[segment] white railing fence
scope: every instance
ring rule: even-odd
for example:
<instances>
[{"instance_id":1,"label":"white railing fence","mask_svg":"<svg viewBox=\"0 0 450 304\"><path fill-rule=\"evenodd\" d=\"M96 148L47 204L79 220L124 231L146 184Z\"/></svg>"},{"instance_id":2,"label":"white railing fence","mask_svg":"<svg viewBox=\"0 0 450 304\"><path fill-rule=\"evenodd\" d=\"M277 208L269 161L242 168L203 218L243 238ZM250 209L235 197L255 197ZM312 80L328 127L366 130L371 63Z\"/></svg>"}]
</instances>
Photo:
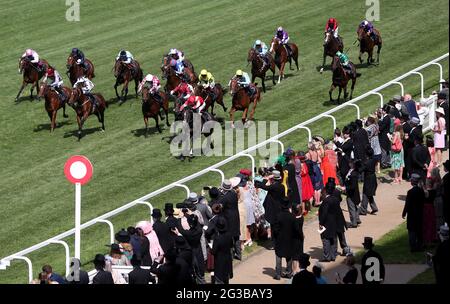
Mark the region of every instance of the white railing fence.
<instances>
[{"instance_id":1,"label":"white railing fence","mask_svg":"<svg viewBox=\"0 0 450 304\"><path fill-rule=\"evenodd\" d=\"M299 129L305 129L308 133L308 139L311 139L311 129L307 126L323 118L331 118L333 122L333 127L336 128L336 119L332 114L348 106L355 107L356 109L357 118L360 118L360 107L355 103L365 98L375 95L379 96L380 100L380 106L383 106L384 102L383 96L379 91L396 84L401 87L401 95L404 95L404 85L400 81L412 75L420 75L420 89L421 103L424 108L429 110L426 114L422 113L424 126L424 131L428 131L433 127L434 121L434 115L428 115L434 113L436 105L436 95L426 99L424 97L424 79L423 75L420 71L430 66L439 66L439 82L443 77L443 67L439 62L448 57L449 52L400 76L370 91L299 124L296 125L258 144L248 148L211 166L145 195L116 209L104 214L81 225L81 229L87 228L100 222L108 224L110 231L111 244L114 240L114 225L107 219L124 211L141 204L148 205L151 214L153 206L146 201L176 187L184 188L188 197L190 190L184 183L195 179L210 172L214 172L218 173L223 181L226 175L219 168L224 165L241 157L249 157L253 168L255 167L255 158L249 153L272 143L277 143L284 150L283 144L279 139ZM75 230L74 228L54 237L23 250L8 256L0 260L0 270L4 270L10 265L10 261L16 259L24 260L28 263L29 277L30 282L33 276L32 267L32 262L25 255L54 243L59 243L64 245L66 258L66 275L68 271L69 252L67 244L61 240L74 234Z\"/></svg>"}]
</instances>

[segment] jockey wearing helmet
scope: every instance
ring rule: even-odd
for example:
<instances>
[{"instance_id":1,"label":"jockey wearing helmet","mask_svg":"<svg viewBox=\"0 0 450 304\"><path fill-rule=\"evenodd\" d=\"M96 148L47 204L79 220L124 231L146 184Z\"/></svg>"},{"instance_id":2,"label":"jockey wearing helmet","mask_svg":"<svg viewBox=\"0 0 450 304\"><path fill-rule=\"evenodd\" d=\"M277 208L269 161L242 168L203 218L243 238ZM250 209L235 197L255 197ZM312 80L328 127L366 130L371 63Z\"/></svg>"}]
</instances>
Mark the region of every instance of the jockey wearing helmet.
<instances>
[{"instance_id":1,"label":"jockey wearing helmet","mask_svg":"<svg viewBox=\"0 0 450 304\"><path fill-rule=\"evenodd\" d=\"M333 32L334 37L336 38L340 37L338 36L339 26L337 20L338 19L333 18L329 18L326 25L325 29L325 33L329 32Z\"/></svg>"},{"instance_id":2,"label":"jockey wearing helmet","mask_svg":"<svg viewBox=\"0 0 450 304\"><path fill-rule=\"evenodd\" d=\"M202 69L200 73L199 78L198 85L203 87L206 90L212 101L214 101L216 97L216 95L214 91L215 85L215 81L213 75L205 69Z\"/></svg>"},{"instance_id":3,"label":"jockey wearing helmet","mask_svg":"<svg viewBox=\"0 0 450 304\"><path fill-rule=\"evenodd\" d=\"M38 54L35 50L31 49L26 49L26 51L22 54L21 59L25 59L29 61L31 63L40 71L42 70L42 65L39 59L39 55Z\"/></svg>"},{"instance_id":4,"label":"jockey wearing helmet","mask_svg":"<svg viewBox=\"0 0 450 304\"><path fill-rule=\"evenodd\" d=\"M173 65L175 72L176 70L177 75L181 75L183 74L184 66L184 53L174 48L170 49L168 56L176 60L174 67Z\"/></svg>"},{"instance_id":5,"label":"jockey wearing helmet","mask_svg":"<svg viewBox=\"0 0 450 304\"><path fill-rule=\"evenodd\" d=\"M97 103L96 98L92 95L91 90L93 89L94 85L91 80L86 77L87 76L83 76L79 78L73 86L73 88L81 87L81 88L83 95L87 96L91 102L93 106L92 113L95 112L95 107L96 109Z\"/></svg>"},{"instance_id":6,"label":"jockey wearing helmet","mask_svg":"<svg viewBox=\"0 0 450 304\"><path fill-rule=\"evenodd\" d=\"M287 31L284 30L283 27L279 26L275 34L275 38L277 38L280 40L281 44L285 46L288 52L288 56L291 56L292 51L290 46L288 43L288 42L290 38L287 32Z\"/></svg>"},{"instance_id":7,"label":"jockey wearing helmet","mask_svg":"<svg viewBox=\"0 0 450 304\"><path fill-rule=\"evenodd\" d=\"M194 95L194 90L192 86L186 82L185 81L181 81L179 85L169 93L172 95L174 95L176 96L184 101L185 101L192 95Z\"/></svg>"},{"instance_id":8,"label":"jockey wearing helmet","mask_svg":"<svg viewBox=\"0 0 450 304\"><path fill-rule=\"evenodd\" d=\"M363 28L366 33L371 37L371 39L375 41L375 40L377 37L374 31L374 27L372 23L370 21L364 20L360 23L359 28Z\"/></svg>"},{"instance_id":9,"label":"jockey wearing helmet","mask_svg":"<svg viewBox=\"0 0 450 304\"><path fill-rule=\"evenodd\" d=\"M237 70L233 78L237 80L240 87L245 88L245 89L247 93L250 97L253 96L256 91L251 85L251 83L249 75L245 72L244 73L241 69ZM230 81L228 85L230 85L231 81L230 79Z\"/></svg>"},{"instance_id":10,"label":"jockey wearing helmet","mask_svg":"<svg viewBox=\"0 0 450 304\"><path fill-rule=\"evenodd\" d=\"M257 52L259 56L263 59L263 67L260 69L262 70L268 63L269 65L269 58L267 57L268 49L267 45L265 43L258 39L259 40L256 40L253 46L253 47Z\"/></svg>"},{"instance_id":11,"label":"jockey wearing helmet","mask_svg":"<svg viewBox=\"0 0 450 304\"><path fill-rule=\"evenodd\" d=\"M88 67L87 66L85 62L85 58L84 54L80 49L76 48L72 48L71 52L71 56L73 56L76 61L77 64L82 66L85 71L86 71Z\"/></svg>"},{"instance_id":12,"label":"jockey wearing helmet","mask_svg":"<svg viewBox=\"0 0 450 304\"><path fill-rule=\"evenodd\" d=\"M116 58L116 62L118 59L127 64L131 64L134 60L134 58L132 54L128 51L125 50L121 50L117 56Z\"/></svg>"},{"instance_id":13,"label":"jockey wearing helmet","mask_svg":"<svg viewBox=\"0 0 450 304\"><path fill-rule=\"evenodd\" d=\"M197 96L191 95L180 108L180 111L184 111L182 110L187 106L189 106L198 113L202 113L206 105L203 98L201 96Z\"/></svg>"},{"instance_id":14,"label":"jockey wearing helmet","mask_svg":"<svg viewBox=\"0 0 450 304\"><path fill-rule=\"evenodd\" d=\"M348 56L344 53L339 51L337 52L336 53L337 58L338 57L341 64L344 69L347 73L351 75L352 71L352 67L349 60Z\"/></svg>"},{"instance_id":15,"label":"jockey wearing helmet","mask_svg":"<svg viewBox=\"0 0 450 304\"><path fill-rule=\"evenodd\" d=\"M66 98L66 96L62 87L63 83L62 77L60 75L53 67L49 66L45 75L42 81L45 82L60 95L62 96L62 97L63 102Z\"/></svg>"},{"instance_id":16,"label":"jockey wearing helmet","mask_svg":"<svg viewBox=\"0 0 450 304\"><path fill-rule=\"evenodd\" d=\"M147 74L143 80L139 85L138 92L141 92L142 89L147 83L151 85L149 91L152 96L162 105L162 98L159 93L160 85L160 81L157 76L151 74Z\"/></svg>"}]
</instances>

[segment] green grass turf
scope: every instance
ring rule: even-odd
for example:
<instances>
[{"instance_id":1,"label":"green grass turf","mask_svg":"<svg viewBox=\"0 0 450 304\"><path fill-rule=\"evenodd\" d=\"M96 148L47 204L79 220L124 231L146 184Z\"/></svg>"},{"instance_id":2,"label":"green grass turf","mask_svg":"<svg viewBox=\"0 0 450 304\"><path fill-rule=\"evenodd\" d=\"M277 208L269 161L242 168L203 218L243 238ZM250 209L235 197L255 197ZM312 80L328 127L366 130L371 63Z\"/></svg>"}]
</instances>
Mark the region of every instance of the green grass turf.
<instances>
[{"instance_id":1,"label":"green grass turf","mask_svg":"<svg viewBox=\"0 0 450 304\"><path fill-rule=\"evenodd\" d=\"M435 249L434 246L426 248L424 251L411 253L410 251L408 239L408 232L406 228L406 222L404 222L375 242L375 250L382 256L385 264L424 264L426 261L426 252L434 253ZM357 255L358 262L362 257L364 251L359 251Z\"/></svg>"},{"instance_id":2,"label":"green grass turf","mask_svg":"<svg viewBox=\"0 0 450 304\"><path fill-rule=\"evenodd\" d=\"M96 66L95 91L103 94L107 100L112 100L114 79L111 70L115 56L121 48L129 49L147 72L158 74L162 56L171 47L182 49L198 70L205 68L211 71L219 82L225 85L236 69L245 68L247 51L255 39L269 41L276 27L283 24L300 50L300 71L287 71L287 79L264 94L254 116L258 120L279 121L279 132L333 107L327 102L331 75L328 71L321 75L315 70L322 60L322 31L330 12L340 21L340 31L351 59L356 62L358 50L353 44L356 26L365 16L365 2L337 0L332 3L308 0L300 1L285 1L281 4L267 1L135 1L126 6L120 1L81 1L81 22L66 22L64 2L55 0L29 1L1 0L0 65L0 109L1 121L0 144L0 258L11 254L73 227L73 187L63 177L63 166L66 159L73 154L83 154L90 158L95 167L93 180L83 188L82 222L91 219L165 185L217 162L224 157L199 157L190 163L180 163L169 154L169 145L156 133L148 137L136 136L143 127L140 102L131 98L123 107L113 103L106 112L106 133L91 131L99 126L95 119L90 118L84 127L91 132L78 143L72 133L77 127L73 111L68 109L70 118L65 121L60 113L57 120L66 124L51 134L46 129L49 123L42 102L24 100L14 103L21 79L17 72L17 60L25 48L31 47L63 73L68 52L75 46L81 48ZM381 3L380 21L374 24L382 33L384 42L380 66L359 69L363 76L358 79L354 96L364 93L448 51L448 6L445 0L423 1L400 0ZM82 231L82 261L87 262L96 253L105 251L108 233L106 225L101 224ZM63 250L56 244L29 255L37 272L42 264L50 263L62 273ZM148 216L147 207L139 206L112 218L116 230ZM15 261L7 271L0 271L0 283L26 282L26 269L23 262ZM178 202L183 196L183 189L175 189L150 201L157 207L168 201ZM303 130L283 139L286 146L304 147L307 139ZM217 174L212 173L187 184L197 191L205 184L216 184L219 180ZM326 119L311 125L314 134L330 136L332 123ZM427 93L436 88L437 68L431 67L424 71ZM238 160L223 167L228 176L234 175L240 166L249 166L248 160ZM373 111L379 101L375 96L361 102L363 116ZM340 127L354 117L354 108L349 108L336 114ZM418 93L418 76L412 76L404 82L407 92ZM398 93L398 87L383 90L387 97ZM217 109L218 116L228 117L221 109ZM448 62L444 61L444 71L448 70ZM228 95L225 103L229 108L230 100ZM170 134L166 127L163 136Z\"/></svg>"}]
</instances>

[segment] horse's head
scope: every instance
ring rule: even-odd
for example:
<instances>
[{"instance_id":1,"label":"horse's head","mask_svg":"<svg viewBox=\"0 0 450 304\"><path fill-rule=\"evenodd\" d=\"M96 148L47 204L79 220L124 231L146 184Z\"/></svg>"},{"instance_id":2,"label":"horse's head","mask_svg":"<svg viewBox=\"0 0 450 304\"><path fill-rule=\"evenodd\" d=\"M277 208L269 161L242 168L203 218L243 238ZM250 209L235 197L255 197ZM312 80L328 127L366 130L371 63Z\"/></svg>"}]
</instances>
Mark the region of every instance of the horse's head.
<instances>
[{"instance_id":1,"label":"horse's head","mask_svg":"<svg viewBox=\"0 0 450 304\"><path fill-rule=\"evenodd\" d=\"M147 83L145 83L142 88L141 91L142 97L142 101L144 102L148 102L150 98L149 99L150 95L150 91Z\"/></svg>"},{"instance_id":2,"label":"horse's head","mask_svg":"<svg viewBox=\"0 0 450 304\"><path fill-rule=\"evenodd\" d=\"M42 81L39 87L38 99L39 98L40 98L46 95L48 90L48 85L43 81Z\"/></svg>"},{"instance_id":3,"label":"horse's head","mask_svg":"<svg viewBox=\"0 0 450 304\"><path fill-rule=\"evenodd\" d=\"M236 94L240 87L239 88L238 79L235 77L233 77L230 81L230 95L232 95L232 96Z\"/></svg>"},{"instance_id":4,"label":"horse's head","mask_svg":"<svg viewBox=\"0 0 450 304\"><path fill-rule=\"evenodd\" d=\"M70 69L76 62L75 58L71 53L67 59L66 65L67 69Z\"/></svg>"},{"instance_id":5,"label":"horse's head","mask_svg":"<svg viewBox=\"0 0 450 304\"><path fill-rule=\"evenodd\" d=\"M255 48L251 48L248 52L247 62L249 63L252 62L256 55L256 50Z\"/></svg>"},{"instance_id":6,"label":"horse's head","mask_svg":"<svg viewBox=\"0 0 450 304\"><path fill-rule=\"evenodd\" d=\"M82 94L81 90L82 89L77 86L78 87L74 87L74 88L71 92L69 98L67 102L70 106L74 106L78 101Z\"/></svg>"},{"instance_id":7,"label":"horse's head","mask_svg":"<svg viewBox=\"0 0 450 304\"><path fill-rule=\"evenodd\" d=\"M273 37L271 42L271 46L269 51L271 52L275 51L276 52L281 44L281 42L279 38L275 37Z\"/></svg>"},{"instance_id":8,"label":"horse's head","mask_svg":"<svg viewBox=\"0 0 450 304\"><path fill-rule=\"evenodd\" d=\"M24 58L19 59L19 63L18 65L20 74L21 73L26 69L29 64L29 59L26 57L22 57Z\"/></svg>"},{"instance_id":9,"label":"horse's head","mask_svg":"<svg viewBox=\"0 0 450 304\"><path fill-rule=\"evenodd\" d=\"M363 27L358 27L357 34L358 38L357 38L360 42L367 36L365 32Z\"/></svg>"},{"instance_id":10,"label":"horse's head","mask_svg":"<svg viewBox=\"0 0 450 304\"><path fill-rule=\"evenodd\" d=\"M324 41L323 45L325 46L326 45L330 42L332 35L332 33L328 31L327 31L324 36Z\"/></svg>"},{"instance_id":11,"label":"horse's head","mask_svg":"<svg viewBox=\"0 0 450 304\"><path fill-rule=\"evenodd\" d=\"M340 60L338 56L334 56L333 58L332 65L332 69L333 71L340 66L341 62L340 64Z\"/></svg>"}]
</instances>

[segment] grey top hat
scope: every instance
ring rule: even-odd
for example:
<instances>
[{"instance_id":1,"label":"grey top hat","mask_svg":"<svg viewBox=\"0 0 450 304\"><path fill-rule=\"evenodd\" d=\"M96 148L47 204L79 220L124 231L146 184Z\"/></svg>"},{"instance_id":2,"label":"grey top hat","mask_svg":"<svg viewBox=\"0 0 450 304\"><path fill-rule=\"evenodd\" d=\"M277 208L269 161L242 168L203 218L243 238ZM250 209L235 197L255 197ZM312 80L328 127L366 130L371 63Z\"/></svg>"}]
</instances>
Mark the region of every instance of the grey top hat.
<instances>
[{"instance_id":1,"label":"grey top hat","mask_svg":"<svg viewBox=\"0 0 450 304\"><path fill-rule=\"evenodd\" d=\"M231 182L227 179L226 179L222 182L221 189L227 191L228 191L232 189Z\"/></svg>"},{"instance_id":2,"label":"grey top hat","mask_svg":"<svg viewBox=\"0 0 450 304\"><path fill-rule=\"evenodd\" d=\"M449 228L446 222L445 224L440 226L439 234L444 238L449 238Z\"/></svg>"},{"instance_id":3,"label":"grey top hat","mask_svg":"<svg viewBox=\"0 0 450 304\"><path fill-rule=\"evenodd\" d=\"M194 204L198 202L198 196L195 192L191 192L189 195L189 198L188 198L190 202L194 203Z\"/></svg>"},{"instance_id":4,"label":"grey top hat","mask_svg":"<svg viewBox=\"0 0 450 304\"><path fill-rule=\"evenodd\" d=\"M412 117L410 121L412 124L418 125L420 123L420 119L416 117Z\"/></svg>"},{"instance_id":5,"label":"grey top hat","mask_svg":"<svg viewBox=\"0 0 450 304\"><path fill-rule=\"evenodd\" d=\"M280 171L276 170L275 170L271 173L273 174L273 178L276 180L280 180L281 179L281 175Z\"/></svg>"}]
</instances>

